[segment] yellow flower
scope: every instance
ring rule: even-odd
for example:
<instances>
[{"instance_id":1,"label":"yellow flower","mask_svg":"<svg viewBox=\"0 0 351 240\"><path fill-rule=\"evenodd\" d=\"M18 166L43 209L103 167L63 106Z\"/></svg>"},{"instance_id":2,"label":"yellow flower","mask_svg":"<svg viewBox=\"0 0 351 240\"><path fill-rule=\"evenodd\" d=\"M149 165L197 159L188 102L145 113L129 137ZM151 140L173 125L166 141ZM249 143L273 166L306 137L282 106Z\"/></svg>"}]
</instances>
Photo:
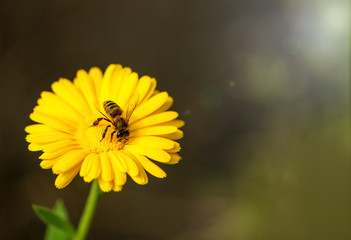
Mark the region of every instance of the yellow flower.
<instances>
[{"instance_id":1,"label":"yellow flower","mask_svg":"<svg viewBox=\"0 0 351 240\"><path fill-rule=\"evenodd\" d=\"M24 129L28 133L26 140L30 143L28 149L32 151L43 151L40 166L44 169L52 169L53 173L58 175L55 182L56 188L63 188L69 184L78 173L87 182L97 179L102 190L106 192L111 191L120 191L125 183L127 174L138 184L148 184L148 178L145 170L152 175L159 178L163 178L167 175L153 161L169 164L174 164L179 162L181 158L178 153L181 147L175 140L182 138L183 132L178 129L184 125L183 120L176 120L178 113L174 111L168 111L174 100L165 92L156 91L156 80L147 76L140 77L129 68L120 65L110 64L103 75L99 68L93 67L89 71L79 70L73 82L62 78L52 84L52 92L46 91L42 92L30 118L39 124L29 125ZM108 100L116 103L122 111L121 115L113 115L108 108L105 112L104 102ZM127 128L123 128L115 122L128 121L128 113L131 113ZM128 132L123 134L116 135L122 130ZM103 120L95 121L99 118L108 118Z\"/></svg>"}]
</instances>

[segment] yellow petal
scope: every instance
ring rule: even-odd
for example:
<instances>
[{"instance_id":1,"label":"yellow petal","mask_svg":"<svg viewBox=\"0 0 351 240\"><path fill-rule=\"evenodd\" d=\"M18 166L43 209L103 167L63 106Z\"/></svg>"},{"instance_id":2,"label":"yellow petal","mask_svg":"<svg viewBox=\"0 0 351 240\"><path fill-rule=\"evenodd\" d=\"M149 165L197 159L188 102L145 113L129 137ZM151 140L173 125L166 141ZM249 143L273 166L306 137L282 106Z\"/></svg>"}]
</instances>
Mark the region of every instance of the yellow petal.
<instances>
[{"instance_id":1,"label":"yellow petal","mask_svg":"<svg viewBox=\"0 0 351 240\"><path fill-rule=\"evenodd\" d=\"M156 148L163 149L172 149L174 148L174 144L175 142L171 140L165 138L153 136L142 136L138 137L130 138L128 141L128 145L138 145L146 147Z\"/></svg>"},{"instance_id":2,"label":"yellow petal","mask_svg":"<svg viewBox=\"0 0 351 240\"><path fill-rule=\"evenodd\" d=\"M100 93L99 106L101 106L102 105L104 101L112 99L111 98L111 87L112 77L114 73L117 69L117 72L121 67L120 65L112 64L110 64L105 71L105 73L104 73L101 85Z\"/></svg>"},{"instance_id":3,"label":"yellow petal","mask_svg":"<svg viewBox=\"0 0 351 240\"><path fill-rule=\"evenodd\" d=\"M184 134L182 133L184 132L178 129L175 132L168 134L161 135L161 137L163 137L173 140L177 140L182 138Z\"/></svg>"},{"instance_id":4,"label":"yellow petal","mask_svg":"<svg viewBox=\"0 0 351 240\"><path fill-rule=\"evenodd\" d=\"M138 79L138 74L134 72L130 74L123 83L120 88L119 93L117 96L116 102L119 104L122 109L125 109L129 100L131 96L134 92L137 85Z\"/></svg>"},{"instance_id":5,"label":"yellow petal","mask_svg":"<svg viewBox=\"0 0 351 240\"><path fill-rule=\"evenodd\" d=\"M65 122L61 119L45 114L38 112L37 113L36 111L31 114L30 113L30 117L33 121L47 125L52 128L56 129L56 130L72 134L74 133L75 129L73 125L67 122Z\"/></svg>"},{"instance_id":6,"label":"yellow petal","mask_svg":"<svg viewBox=\"0 0 351 240\"><path fill-rule=\"evenodd\" d=\"M146 101L140 104L135 110L132 115L130 119L130 124L152 113L162 106L167 100L168 96L168 93L166 92L162 92L152 97Z\"/></svg>"},{"instance_id":7,"label":"yellow petal","mask_svg":"<svg viewBox=\"0 0 351 240\"><path fill-rule=\"evenodd\" d=\"M137 165L126 151L121 150L119 151L118 152L118 156L123 159L123 160L127 165L127 171L130 176L137 176L139 173L139 169Z\"/></svg>"},{"instance_id":8,"label":"yellow petal","mask_svg":"<svg viewBox=\"0 0 351 240\"><path fill-rule=\"evenodd\" d=\"M166 111L171 108L171 105L172 107L174 101L172 97L169 96L164 104L158 109L153 113L155 114Z\"/></svg>"},{"instance_id":9,"label":"yellow petal","mask_svg":"<svg viewBox=\"0 0 351 240\"><path fill-rule=\"evenodd\" d=\"M46 125L42 124L32 124L34 125L30 125L26 127L25 126L25 131L28 133L41 133L52 132L56 132L57 130Z\"/></svg>"},{"instance_id":10,"label":"yellow petal","mask_svg":"<svg viewBox=\"0 0 351 240\"><path fill-rule=\"evenodd\" d=\"M171 158L170 161L166 162L166 164L176 164L182 159L180 155L176 153L170 153Z\"/></svg>"},{"instance_id":11,"label":"yellow petal","mask_svg":"<svg viewBox=\"0 0 351 240\"><path fill-rule=\"evenodd\" d=\"M69 104L67 104L51 92L44 92L43 91L42 96L43 97L38 100L38 106L36 106L33 110L33 112L38 112L56 118L58 118L65 122L70 123L73 125L78 123L81 118L82 120L82 115L81 115L74 110ZM46 95L51 97L46 97L46 99L43 99Z\"/></svg>"},{"instance_id":12,"label":"yellow petal","mask_svg":"<svg viewBox=\"0 0 351 240\"><path fill-rule=\"evenodd\" d=\"M149 76L142 76L139 80L137 86L135 90L136 93L139 97L139 102L142 103L147 93L151 86L152 82Z\"/></svg>"},{"instance_id":13,"label":"yellow petal","mask_svg":"<svg viewBox=\"0 0 351 240\"><path fill-rule=\"evenodd\" d=\"M83 161L82 165L80 169L80 176L82 177L86 176L88 172L89 172L93 164L93 162L95 158L94 159L94 154L88 154Z\"/></svg>"},{"instance_id":14,"label":"yellow petal","mask_svg":"<svg viewBox=\"0 0 351 240\"><path fill-rule=\"evenodd\" d=\"M148 178L146 173L144 169L140 163L135 157L133 154L130 154L131 158L135 163L138 167L139 169L139 174L136 176L131 176L131 177L137 184L144 185L148 183Z\"/></svg>"},{"instance_id":15,"label":"yellow petal","mask_svg":"<svg viewBox=\"0 0 351 240\"><path fill-rule=\"evenodd\" d=\"M39 151L43 150L43 147L45 147L41 144L32 143L28 145L28 149L31 151Z\"/></svg>"},{"instance_id":16,"label":"yellow petal","mask_svg":"<svg viewBox=\"0 0 351 240\"><path fill-rule=\"evenodd\" d=\"M64 172L59 174L56 179L55 184L55 186L59 189L66 187L73 179L77 174L79 170L80 166L78 166L68 171Z\"/></svg>"},{"instance_id":17,"label":"yellow petal","mask_svg":"<svg viewBox=\"0 0 351 240\"><path fill-rule=\"evenodd\" d=\"M168 162L171 158L169 154L165 151L164 150L147 147L131 145L125 145L124 148L127 151L131 151L129 152L136 153L142 155L144 155L156 161L163 162Z\"/></svg>"},{"instance_id":18,"label":"yellow petal","mask_svg":"<svg viewBox=\"0 0 351 240\"><path fill-rule=\"evenodd\" d=\"M101 173L100 155L100 154L91 153L92 157L91 164L92 162L92 164L89 170L88 168L86 175L84 177L84 181L86 182L90 182L95 179L99 177Z\"/></svg>"},{"instance_id":19,"label":"yellow petal","mask_svg":"<svg viewBox=\"0 0 351 240\"><path fill-rule=\"evenodd\" d=\"M113 188L114 193L115 192L117 192L121 191L123 186L119 185L117 185L115 184Z\"/></svg>"},{"instance_id":20,"label":"yellow petal","mask_svg":"<svg viewBox=\"0 0 351 240\"><path fill-rule=\"evenodd\" d=\"M104 181L111 182L113 179L113 173L112 169L111 162L106 152L102 152L100 155L101 167L101 177Z\"/></svg>"},{"instance_id":21,"label":"yellow petal","mask_svg":"<svg viewBox=\"0 0 351 240\"><path fill-rule=\"evenodd\" d=\"M76 150L70 151L63 155L53 167L53 171L56 172L64 172L68 171L78 165L82 163L84 158L86 157L88 153L87 151L82 149L80 149Z\"/></svg>"},{"instance_id":22,"label":"yellow petal","mask_svg":"<svg viewBox=\"0 0 351 240\"><path fill-rule=\"evenodd\" d=\"M123 186L125 184L126 180L127 179L126 174L125 172L121 172L118 167L114 164L112 159L111 158L112 167L113 165L114 177L114 185L117 186L115 185L119 186Z\"/></svg>"},{"instance_id":23,"label":"yellow petal","mask_svg":"<svg viewBox=\"0 0 351 240\"><path fill-rule=\"evenodd\" d=\"M150 135L164 135L174 133L178 131L177 127L171 126L153 126L149 127L143 128L133 131L130 132L130 137L136 137Z\"/></svg>"},{"instance_id":24,"label":"yellow petal","mask_svg":"<svg viewBox=\"0 0 351 240\"><path fill-rule=\"evenodd\" d=\"M180 144L178 142L172 141L174 143L174 147L170 149L165 150L169 153L175 153L180 151L181 149Z\"/></svg>"},{"instance_id":25,"label":"yellow petal","mask_svg":"<svg viewBox=\"0 0 351 240\"><path fill-rule=\"evenodd\" d=\"M122 66L117 64L110 74L106 69L106 73L104 75L103 83L102 85L100 99L100 105L102 105L104 101L109 100L111 100L115 102L120 106L124 104L118 101L118 97L121 92L121 89L124 85L128 77L131 73L132 72L130 68L128 67L122 68Z\"/></svg>"},{"instance_id":26,"label":"yellow petal","mask_svg":"<svg viewBox=\"0 0 351 240\"><path fill-rule=\"evenodd\" d=\"M118 172L115 173L114 183L116 187L116 185L119 186L123 186L126 182L127 178L126 173Z\"/></svg>"},{"instance_id":27,"label":"yellow petal","mask_svg":"<svg viewBox=\"0 0 351 240\"><path fill-rule=\"evenodd\" d=\"M63 132L56 131L54 132L35 133L29 134L26 136L26 140L29 142L41 143L45 143L63 140L73 140L73 136L69 134Z\"/></svg>"},{"instance_id":28,"label":"yellow petal","mask_svg":"<svg viewBox=\"0 0 351 240\"><path fill-rule=\"evenodd\" d=\"M114 168L114 169L118 169L119 171L124 173L127 172L128 168L127 164L126 163L123 158L120 157L118 151L110 151L106 153L108 154L108 155Z\"/></svg>"},{"instance_id":29,"label":"yellow petal","mask_svg":"<svg viewBox=\"0 0 351 240\"><path fill-rule=\"evenodd\" d=\"M77 142L73 140L60 140L62 141L57 141L43 144L39 144L41 145L44 152L52 152L57 151L63 148L77 147L79 146Z\"/></svg>"},{"instance_id":30,"label":"yellow petal","mask_svg":"<svg viewBox=\"0 0 351 240\"><path fill-rule=\"evenodd\" d=\"M99 99L100 98L100 94L101 86L103 75L101 70L97 67L92 67L89 71L89 75L91 78L94 84L96 92L97 99Z\"/></svg>"},{"instance_id":31,"label":"yellow petal","mask_svg":"<svg viewBox=\"0 0 351 240\"><path fill-rule=\"evenodd\" d=\"M180 128L184 126L185 124L186 123L182 120L176 119L178 120L173 120L168 122L162 123L165 125L176 126L174 127Z\"/></svg>"},{"instance_id":32,"label":"yellow petal","mask_svg":"<svg viewBox=\"0 0 351 240\"><path fill-rule=\"evenodd\" d=\"M174 111L169 111L160 113L156 114L153 114L138 121L132 124L130 124L130 127L129 127L131 131L134 130L141 128L158 124L171 121L172 120L178 117L178 113Z\"/></svg>"},{"instance_id":33,"label":"yellow petal","mask_svg":"<svg viewBox=\"0 0 351 240\"><path fill-rule=\"evenodd\" d=\"M97 110L98 105L96 89L93 80L87 72L83 70L79 70L77 73L77 77L74 81L74 85L79 89L81 90L82 94L84 97L90 108L94 114L99 114Z\"/></svg>"},{"instance_id":34,"label":"yellow petal","mask_svg":"<svg viewBox=\"0 0 351 240\"><path fill-rule=\"evenodd\" d=\"M41 161L40 166L42 166L40 167L44 169L48 169L52 168L52 166L56 163L56 159L52 159L54 160L45 160Z\"/></svg>"},{"instance_id":35,"label":"yellow petal","mask_svg":"<svg viewBox=\"0 0 351 240\"><path fill-rule=\"evenodd\" d=\"M131 69L129 68L124 68L120 65L118 64L115 69L111 77L110 86L110 98L107 100L111 100L115 102L117 101L117 97L120 91L120 89L123 84L125 80L125 77L129 75L131 73Z\"/></svg>"},{"instance_id":36,"label":"yellow petal","mask_svg":"<svg viewBox=\"0 0 351 240\"><path fill-rule=\"evenodd\" d=\"M51 85L52 89L56 94L58 96L66 102L70 104L73 108L84 116L91 114L91 111L81 92L74 86L72 82L67 79L65 79L61 78L60 80L55 82Z\"/></svg>"},{"instance_id":37,"label":"yellow petal","mask_svg":"<svg viewBox=\"0 0 351 240\"><path fill-rule=\"evenodd\" d=\"M140 103L143 103L149 99L155 92L155 90L157 83L155 78L150 78L150 83L149 88L145 94L145 96L144 97L140 99ZM142 97L141 95L140 97Z\"/></svg>"},{"instance_id":38,"label":"yellow petal","mask_svg":"<svg viewBox=\"0 0 351 240\"><path fill-rule=\"evenodd\" d=\"M112 190L113 186L113 182L109 181L106 181L101 178L103 177L99 177L98 180L99 185L102 191L104 192L108 192Z\"/></svg>"},{"instance_id":39,"label":"yellow petal","mask_svg":"<svg viewBox=\"0 0 351 240\"><path fill-rule=\"evenodd\" d=\"M46 159L46 160L55 158L59 157L65 153L72 150L78 150L80 147L77 145L72 145L74 146L68 145L70 146L62 147L58 148L52 151L47 151L43 153L43 154L39 156L39 159Z\"/></svg>"},{"instance_id":40,"label":"yellow petal","mask_svg":"<svg viewBox=\"0 0 351 240\"><path fill-rule=\"evenodd\" d=\"M145 170L154 176L159 178L163 178L166 177L166 173L159 167L144 156L143 156L139 154L133 153L133 154L140 163Z\"/></svg>"}]
</instances>

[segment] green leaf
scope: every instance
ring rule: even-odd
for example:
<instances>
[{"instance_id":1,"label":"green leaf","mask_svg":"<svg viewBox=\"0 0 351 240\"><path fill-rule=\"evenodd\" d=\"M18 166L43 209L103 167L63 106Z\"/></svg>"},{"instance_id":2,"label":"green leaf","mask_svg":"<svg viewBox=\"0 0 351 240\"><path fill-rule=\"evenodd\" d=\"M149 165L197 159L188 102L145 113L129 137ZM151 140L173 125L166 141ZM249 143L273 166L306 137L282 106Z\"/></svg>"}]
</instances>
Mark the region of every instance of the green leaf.
<instances>
[{"instance_id":1,"label":"green leaf","mask_svg":"<svg viewBox=\"0 0 351 240\"><path fill-rule=\"evenodd\" d=\"M67 240L69 239L64 232L63 234L62 231L58 230L53 226L48 224L45 235L44 240ZM67 222L70 222L69 219L67 211L64 204L62 200L57 200L53 209L54 213L56 213L56 215L60 217Z\"/></svg>"},{"instance_id":2,"label":"green leaf","mask_svg":"<svg viewBox=\"0 0 351 240\"><path fill-rule=\"evenodd\" d=\"M52 210L45 207L33 205L34 212L35 212L40 219L50 227L52 227L56 230L65 235L65 236L70 238L74 236L75 232L74 228L73 227L68 221L68 219L64 216L66 213L65 208L62 209L62 205L57 207L59 209L58 212Z\"/></svg>"}]
</instances>

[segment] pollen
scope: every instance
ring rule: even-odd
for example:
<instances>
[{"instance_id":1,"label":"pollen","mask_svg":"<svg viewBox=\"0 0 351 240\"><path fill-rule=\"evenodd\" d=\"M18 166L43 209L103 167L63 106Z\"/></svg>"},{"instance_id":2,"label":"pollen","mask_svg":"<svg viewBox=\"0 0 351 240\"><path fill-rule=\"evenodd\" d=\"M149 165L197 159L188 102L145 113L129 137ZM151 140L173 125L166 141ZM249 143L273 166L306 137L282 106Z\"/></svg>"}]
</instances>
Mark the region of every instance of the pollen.
<instances>
[{"instance_id":1,"label":"pollen","mask_svg":"<svg viewBox=\"0 0 351 240\"><path fill-rule=\"evenodd\" d=\"M126 141L118 141L115 134L113 136L111 140L111 133L116 130L112 127L109 127L107 131L104 139L102 139L103 132L108 125L100 125L96 126L83 126L77 130L76 136L77 140L81 143L82 148L94 153L107 152L113 150L118 150L122 149Z\"/></svg>"}]
</instances>

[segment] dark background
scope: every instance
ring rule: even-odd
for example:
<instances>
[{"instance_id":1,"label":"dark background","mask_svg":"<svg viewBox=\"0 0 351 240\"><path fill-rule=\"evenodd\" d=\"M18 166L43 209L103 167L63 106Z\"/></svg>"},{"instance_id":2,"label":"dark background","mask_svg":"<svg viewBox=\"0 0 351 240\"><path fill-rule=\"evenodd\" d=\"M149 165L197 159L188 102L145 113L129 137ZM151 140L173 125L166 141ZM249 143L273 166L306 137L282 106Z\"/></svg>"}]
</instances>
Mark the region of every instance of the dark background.
<instances>
[{"instance_id":1,"label":"dark background","mask_svg":"<svg viewBox=\"0 0 351 240\"><path fill-rule=\"evenodd\" d=\"M65 189L57 190L54 185L55 176L48 170L40 170L38 153L28 152L24 127L32 123L28 117L43 90L50 90L50 84L60 77L73 79L77 70L97 66L104 70L111 62L130 67L140 75L149 74L158 80L158 89L168 91L175 100L174 108L186 123L184 129L185 135L181 142L183 159L177 166L160 166L169 174L164 180L151 177L148 186L139 186L129 178L122 192L105 194L98 208L88 239L164 239L177 240L200 239L208 240L305 239L351 239L350 178L350 127L349 108L350 26L349 1L246 1L242 0L196 1L87 1L81 0L51 1L38 0L28 1L0 1L0 132L0 239L43 239L45 227L32 212L31 204L52 206L58 198L65 200L73 225L77 224L90 187L78 177Z\"/></svg>"}]
</instances>

